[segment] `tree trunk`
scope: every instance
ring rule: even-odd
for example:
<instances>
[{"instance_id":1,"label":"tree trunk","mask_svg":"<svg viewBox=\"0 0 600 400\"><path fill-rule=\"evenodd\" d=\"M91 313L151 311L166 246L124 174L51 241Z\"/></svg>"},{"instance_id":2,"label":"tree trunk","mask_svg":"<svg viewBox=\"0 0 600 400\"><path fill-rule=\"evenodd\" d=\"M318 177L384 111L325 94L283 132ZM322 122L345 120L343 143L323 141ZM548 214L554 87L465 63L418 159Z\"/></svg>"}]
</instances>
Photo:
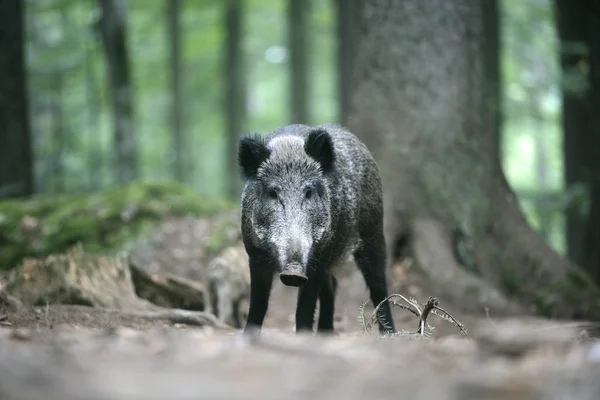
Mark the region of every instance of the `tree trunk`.
<instances>
[{"instance_id":1,"label":"tree trunk","mask_svg":"<svg viewBox=\"0 0 600 400\"><path fill-rule=\"evenodd\" d=\"M596 282L600 282L600 228L600 172L600 117L597 112L600 107L600 43L598 39L600 35L600 1L595 1L588 10L587 21L589 69L589 92L588 96L589 102L588 111L590 111L588 140L586 144L588 151L587 167L588 191L588 201L589 207L585 224L583 251L581 265L594 277Z\"/></svg>"},{"instance_id":2,"label":"tree trunk","mask_svg":"<svg viewBox=\"0 0 600 400\"><path fill-rule=\"evenodd\" d=\"M51 175L52 179L52 193L64 193L66 190L65 180L66 174L64 162L66 147L66 128L64 106L64 72L60 71L56 71L53 75L55 86L53 95L54 99L52 103L52 125L53 129L52 136L52 171Z\"/></svg>"},{"instance_id":3,"label":"tree trunk","mask_svg":"<svg viewBox=\"0 0 600 400\"><path fill-rule=\"evenodd\" d=\"M495 156L498 158L497 163L501 163L502 157L501 135L503 127L503 119L501 69L501 63L500 56L502 48L501 41L501 36L499 0L487 0L483 2L483 16L484 20L483 33L483 37L485 41L484 54L484 67L486 83L485 87L487 100L486 103L488 107L487 112L491 114L491 119L490 126L494 130L496 151L494 150Z\"/></svg>"},{"instance_id":4,"label":"tree trunk","mask_svg":"<svg viewBox=\"0 0 600 400\"><path fill-rule=\"evenodd\" d=\"M486 307L498 314L536 310L552 316L577 316L582 313L598 312L596 301L597 288L575 272L574 268L549 247L528 225L506 180L499 162L497 138L493 116L486 104L492 91L487 86L485 58L484 13L483 3L460 0L408 0L400 2L365 0L363 15L364 23L355 65L355 82L349 127L361 137L374 154L380 166L384 190L386 239L390 261L409 256L415 267L430 279L432 295L460 305L466 310L482 312ZM566 279L567 273L574 274L572 280ZM577 302L569 302L574 295Z\"/></svg>"},{"instance_id":5,"label":"tree trunk","mask_svg":"<svg viewBox=\"0 0 600 400\"><path fill-rule=\"evenodd\" d=\"M600 282L600 240L598 227L600 223L600 213L598 206L600 189L599 174L600 119L597 112L600 106L598 95L600 88L600 50L598 44L599 30L597 25L600 21L600 5L598 1L588 1L584 7L581 2L556 0L557 23L561 42L561 50L560 59L563 76L563 103L562 118L565 185L569 191L577 193L577 189L585 188L587 199L578 198L569 205L566 214L566 235L569 258L575 263L587 270L594 278L596 282ZM589 204L591 208L586 213L585 204Z\"/></svg>"},{"instance_id":6,"label":"tree trunk","mask_svg":"<svg viewBox=\"0 0 600 400\"><path fill-rule=\"evenodd\" d=\"M104 151L99 151L102 147L101 143L102 127L102 121L100 117L101 111L101 104L98 93L99 93L94 60L94 49L88 42L94 41L96 37L84 37L85 49L85 81L86 103L88 115L90 137L88 139L88 159L89 177L90 181L88 186L91 191L97 190L103 187L104 166L103 157Z\"/></svg>"},{"instance_id":7,"label":"tree trunk","mask_svg":"<svg viewBox=\"0 0 600 400\"><path fill-rule=\"evenodd\" d=\"M586 240L584 250L585 254L584 263L590 273L595 279L595 283L600 283L600 112L600 69L600 2L596 1L590 12L590 73L591 93L590 98L593 111L591 119L590 141L589 145L590 167L589 175L590 179L589 201L590 207L586 223Z\"/></svg>"},{"instance_id":8,"label":"tree trunk","mask_svg":"<svg viewBox=\"0 0 600 400\"><path fill-rule=\"evenodd\" d=\"M128 55L126 5L124 0L98 0L102 10L99 26L101 34L106 57L113 113L114 135L114 148L116 159L117 180L120 184L132 181L138 177L138 167L137 144L135 138L133 126L133 99L130 67Z\"/></svg>"},{"instance_id":9,"label":"tree trunk","mask_svg":"<svg viewBox=\"0 0 600 400\"><path fill-rule=\"evenodd\" d=\"M237 173L237 143L239 136L243 133L246 123L246 94L245 71L243 44L243 0L228 0L226 4L224 25L226 30L225 59L225 82L226 88L225 109L227 136L227 162L228 196L235 198L239 197L241 190Z\"/></svg>"},{"instance_id":10,"label":"tree trunk","mask_svg":"<svg viewBox=\"0 0 600 400\"><path fill-rule=\"evenodd\" d=\"M0 198L32 195L34 191L33 154L28 106L28 98L26 76L24 24L24 2L20 0L2 0L0 4L0 144Z\"/></svg>"},{"instance_id":11,"label":"tree trunk","mask_svg":"<svg viewBox=\"0 0 600 400\"><path fill-rule=\"evenodd\" d=\"M349 110L352 88L352 79L353 61L355 56L356 40L359 36L360 10L360 0L334 0L336 12L337 26L337 61L338 83L337 87L338 91L339 113L339 120L342 125L347 125Z\"/></svg>"},{"instance_id":12,"label":"tree trunk","mask_svg":"<svg viewBox=\"0 0 600 400\"><path fill-rule=\"evenodd\" d=\"M171 112L173 144L175 154L174 171L174 175L177 180L182 182L186 181L186 149L183 124L183 92L182 87L183 77L181 43L181 26L180 17L182 5L182 0L167 0L168 47L170 51L171 84L172 96Z\"/></svg>"},{"instance_id":13,"label":"tree trunk","mask_svg":"<svg viewBox=\"0 0 600 400\"><path fill-rule=\"evenodd\" d=\"M306 124L310 124L309 99L309 59L308 40L310 36L308 27L310 14L309 15L310 0L288 0L288 46L290 50L290 84L289 88L290 102L290 123L294 124L299 123Z\"/></svg>"}]
</instances>

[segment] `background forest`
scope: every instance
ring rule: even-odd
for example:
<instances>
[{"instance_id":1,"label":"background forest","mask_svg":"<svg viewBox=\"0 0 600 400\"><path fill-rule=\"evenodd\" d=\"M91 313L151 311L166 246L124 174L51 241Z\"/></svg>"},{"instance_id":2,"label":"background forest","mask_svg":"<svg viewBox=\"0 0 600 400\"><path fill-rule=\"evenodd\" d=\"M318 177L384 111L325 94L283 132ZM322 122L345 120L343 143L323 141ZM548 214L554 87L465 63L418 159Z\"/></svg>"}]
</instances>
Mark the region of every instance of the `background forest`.
<instances>
[{"instance_id":1,"label":"background forest","mask_svg":"<svg viewBox=\"0 0 600 400\"><path fill-rule=\"evenodd\" d=\"M221 196L227 195L230 182L237 179L228 167L227 138L247 131L268 132L276 127L296 121L312 124L342 121L338 85L341 66L337 58L336 5L334 1L312 1L304 19L298 23L298 44L289 43L285 2L265 0L231 1L132 0L115 6L125 6L124 27L132 102L130 134L134 141L138 167L133 177L141 179L178 179L207 194ZM118 183L125 173L117 168L107 61L98 24L102 10L95 1L30 0L26 3L27 73L35 167L35 188L38 193L78 192L98 189ZM561 105L559 44L552 1L500 1L499 16L503 46L497 49L502 60L503 162L509 180L520 200L531 223L561 252L565 250L563 209L564 183L561 129ZM289 80L293 70L290 51L295 44L303 54L296 74L306 80L306 87L298 91ZM242 94L243 107L232 107L236 100L227 97L227 90Z\"/></svg>"},{"instance_id":2,"label":"background forest","mask_svg":"<svg viewBox=\"0 0 600 400\"><path fill-rule=\"evenodd\" d=\"M338 122L353 129L361 124L349 121L352 109L361 111L360 100L351 105L357 76L352 66L361 55L356 46L358 34L369 34L357 28L362 8L359 1L181 0L31 0L20 2L14 0L3 4L0 17L6 31L2 45L3 100L5 127L3 134L1 197L53 194L90 193L132 181L179 181L203 196L239 202L240 185L235 164L236 141L240 134L250 131L265 133L285 124ZM597 217L594 197L598 187L597 146L598 73L597 22L596 3L540 0L505 0L484 2L484 49L474 57L484 57L487 78L496 94L494 109L502 168L528 222L551 247L599 279L598 236L591 231ZM13 84L23 75L26 91L20 94ZM515 285L515 276L503 275L503 286ZM369 125L359 118L365 127L360 134L369 136ZM462 109L464 115L476 115L479 111ZM398 144L405 131L397 127ZM396 44L383 51L393 55ZM12 62L24 54L24 64ZM383 163L384 174L392 168ZM449 75L446 86L455 84Z\"/></svg>"}]
</instances>

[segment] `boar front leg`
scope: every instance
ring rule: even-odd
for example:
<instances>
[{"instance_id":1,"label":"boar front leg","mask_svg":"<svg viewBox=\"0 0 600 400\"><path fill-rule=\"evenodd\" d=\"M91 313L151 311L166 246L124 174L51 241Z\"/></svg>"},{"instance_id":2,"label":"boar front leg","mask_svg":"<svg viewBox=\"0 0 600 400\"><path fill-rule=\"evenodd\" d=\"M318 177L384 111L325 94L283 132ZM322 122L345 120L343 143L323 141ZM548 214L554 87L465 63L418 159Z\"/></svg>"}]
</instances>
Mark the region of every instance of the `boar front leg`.
<instances>
[{"instance_id":1,"label":"boar front leg","mask_svg":"<svg viewBox=\"0 0 600 400\"><path fill-rule=\"evenodd\" d=\"M244 333L256 333L260 331L268 308L268 304L274 275L273 270L263 257L249 254L250 280L250 303Z\"/></svg>"},{"instance_id":2,"label":"boar front leg","mask_svg":"<svg viewBox=\"0 0 600 400\"><path fill-rule=\"evenodd\" d=\"M337 280L332 274L327 273L319 295L319 301L320 307L318 323L318 332L332 332L333 330L335 297L337 288Z\"/></svg>"},{"instance_id":3,"label":"boar front leg","mask_svg":"<svg viewBox=\"0 0 600 400\"><path fill-rule=\"evenodd\" d=\"M317 301L325 280L325 274L322 271L309 278L305 284L299 288L296 312L296 332L307 331L312 331L313 329L316 306Z\"/></svg>"}]
</instances>

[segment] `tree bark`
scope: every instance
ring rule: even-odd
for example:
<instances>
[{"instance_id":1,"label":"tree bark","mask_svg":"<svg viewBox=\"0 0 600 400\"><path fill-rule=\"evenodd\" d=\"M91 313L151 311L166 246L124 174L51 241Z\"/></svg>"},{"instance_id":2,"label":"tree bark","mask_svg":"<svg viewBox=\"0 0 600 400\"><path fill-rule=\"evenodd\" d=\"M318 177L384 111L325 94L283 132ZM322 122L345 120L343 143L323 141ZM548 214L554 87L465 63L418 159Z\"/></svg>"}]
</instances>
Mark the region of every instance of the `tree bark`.
<instances>
[{"instance_id":1,"label":"tree bark","mask_svg":"<svg viewBox=\"0 0 600 400\"><path fill-rule=\"evenodd\" d=\"M85 49L85 79L86 107L88 111L88 119L90 127L90 136L88 139L88 148L89 190L93 191L104 187L103 182L104 160L103 151L98 151L101 147L101 142L100 138L102 131L102 121L100 117L101 111L101 104L98 93L99 93L98 84L94 60L94 46L90 46L90 41L95 42L95 37L84 37Z\"/></svg>"},{"instance_id":2,"label":"tree bark","mask_svg":"<svg viewBox=\"0 0 600 400\"><path fill-rule=\"evenodd\" d=\"M600 162L600 115L597 110L600 110L600 39L600 2L596 0L590 11L590 39L590 67L591 99L592 109L596 110L592 115L589 150L590 156L590 182L589 201L590 207L586 224L586 231L585 254L584 265L588 266L588 270L595 279L596 283L600 283Z\"/></svg>"},{"instance_id":3,"label":"tree bark","mask_svg":"<svg viewBox=\"0 0 600 400\"><path fill-rule=\"evenodd\" d=\"M579 317L581 302L572 305L567 299L582 294L577 280L564 279L576 270L555 252L528 225L506 180L499 161L493 114L486 105L490 91L487 87L483 3L465 1L411 0L392 2L381 0L365 0L362 16L364 23L355 65L355 82L349 127L361 137L373 153L381 169L384 191L386 239L390 261L411 256L414 265L430 279L432 293L443 302L452 301L470 310L482 312L486 307L498 314L535 310L551 316ZM598 289L583 278L586 293L596 294ZM596 304L586 304L585 312L597 312ZM519 299L520 308L512 299Z\"/></svg>"},{"instance_id":4,"label":"tree bark","mask_svg":"<svg viewBox=\"0 0 600 400\"><path fill-rule=\"evenodd\" d=\"M54 99L52 103L52 156L52 170L51 174L52 180L52 192L57 193L64 193L66 189L65 181L66 179L66 174L64 162L66 147L66 128L64 106L64 72L58 70L53 75L55 86L53 95Z\"/></svg>"},{"instance_id":5,"label":"tree bark","mask_svg":"<svg viewBox=\"0 0 600 400\"><path fill-rule=\"evenodd\" d=\"M113 115L114 133L114 149L116 158L117 181L122 184L138 178L138 165L137 144L135 138L133 123L133 98L127 39L127 28L126 5L124 0L98 0L102 13L100 18L99 25L106 57Z\"/></svg>"},{"instance_id":6,"label":"tree bark","mask_svg":"<svg viewBox=\"0 0 600 400\"><path fill-rule=\"evenodd\" d=\"M339 120L342 125L347 125L352 88L352 78L353 62L355 57L356 41L359 36L360 10L360 0L334 0L334 5L336 10L337 30L337 60L338 82L337 82L339 109Z\"/></svg>"},{"instance_id":7,"label":"tree bark","mask_svg":"<svg viewBox=\"0 0 600 400\"><path fill-rule=\"evenodd\" d=\"M180 17L182 6L182 0L167 0L168 47L170 51L171 89L172 93L171 114L173 144L175 155L175 160L173 166L175 178L179 181L185 182L187 177L186 174L186 149L184 132L183 105L183 90L182 88L183 76L181 44L181 26Z\"/></svg>"},{"instance_id":8,"label":"tree bark","mask_svg":"<svg viewBox=\"0 0 600 400\"><path fill-rule=\"evenodd\" d=\"M240 197L241 189L237 175L237 143L239 136L243 133L246 123L246 93L245 70L243 46L243 34L244 30L243 19L243 0L228 0L225 7L224 24L226 31L225 56L225 77L226 93L224 106L225 110L227 137L227 162L228 196L232 198Z\"/></svg>"},{"instance_id":9,"label":"tree bark","mask_svg":"<svg viewBox=\"0 0 600 400\"><path fill-rule=\"evenodd\" d=\"M289 88L290 102L290 123L294 124L299 123L306 124L310 124L309 97L309 58L308 41L310 37L308 26L309 20L310 0L288 0L288 46L290 50L290 84Z\"/></svg>"},{"instance_id":10,"label":"tree bark","mask_svg":"<svg viewBox=\"0 0 600 400\"><path fill-rule=\"evenodd\" d=\"M24 2L20 0L3 0L0 5L0 144L0 198L24 196L34 194L33 154L29 114L26 74L24 24L25 15Z\"/></svg>"},{"instance_id":11,"label":"tree bark","mask_svg":"<svg viewBox=\"0 0 600 400\"><path fill-rule=\"evenodd\" d=\"M598 203L600 199L600 150L600 119L597 112L600 106L600 51L598 43L600 16L600 2L593 0L585 2L577 1L556 0L557 25L561 42L560 59L563 77L563 101L562 120L565 187L576 193L577 188L584 188L588 199L578 199L570 204L566 212L566 237L569 258L592 275L597 283L600 283L600 236L598 228L600 224L600 212ZM585 204L589 204L590 208L586 211Z\"/></svg>"},{"instance_id":12,"label":"tree bark","mask_svg":"<svg viewBox=\"0 0 600 400\"><path fill-rule=\"evenodd\" d=\"M503 127L502 87L501 76L501 63L500 56L502 48L501 35L499 0L487 0L483 2L483 12L484 24L483 28L485 44L484 51L484 67L486 83L485 87L487 100L486 103L488 107L487 112L491 114L492 121L490 123L495 135L495 147L494 154L498 158L497 163L501 164L502 156L501 135Z\"/></svg>"}]
</instances>

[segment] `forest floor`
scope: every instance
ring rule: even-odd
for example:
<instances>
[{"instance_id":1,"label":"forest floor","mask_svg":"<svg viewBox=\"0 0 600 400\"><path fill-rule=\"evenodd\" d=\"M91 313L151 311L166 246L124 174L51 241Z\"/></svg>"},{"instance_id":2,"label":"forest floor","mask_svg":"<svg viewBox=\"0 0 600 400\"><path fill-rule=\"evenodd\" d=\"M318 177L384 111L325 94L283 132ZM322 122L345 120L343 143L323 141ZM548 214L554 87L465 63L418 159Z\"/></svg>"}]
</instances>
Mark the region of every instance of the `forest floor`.
<instances>
[{"instance_id":1,"label":"forest floor","mask_svg":"<svg viewBox=\"0 0 600 400\"><path fill-rule=\"evenodd\" d=\"M440 305L463 323L472 338L466 339L456 326L432 316L428 321L436 328L431 338L410 335L380 339L375 326L370 333L360 333L359 306L368 299L368 291L353 262L338 271L338 290L334 336L298 335L293 332L297 289L286 287L275 280L262 335L252 338L242 336L239 329L210 323L188 324L168 318L147 318L118 310L69 304L49 304L42 306L0 307L0 400L44 398L48 400L93 399L259 399L342 398L349 400L368 397L382 399L464 399L501 398L524 399L600 399L600 348L580 327L537 319L503 320L487 314L471 315L461 312L460 305L444 303L442 298ZM208 229L204 219L177 218L165 221L151 240L138 247L139 255L154 271L199 279L197 244ZM431 296L424 281L406 265L394 265L389 272L390 292L414 298L422 305ZM393 310L396 329L415 332L420 319L396 306ZM368 318L374 307L369 303L364 309Z\"/></svg>"}]
</instances>

